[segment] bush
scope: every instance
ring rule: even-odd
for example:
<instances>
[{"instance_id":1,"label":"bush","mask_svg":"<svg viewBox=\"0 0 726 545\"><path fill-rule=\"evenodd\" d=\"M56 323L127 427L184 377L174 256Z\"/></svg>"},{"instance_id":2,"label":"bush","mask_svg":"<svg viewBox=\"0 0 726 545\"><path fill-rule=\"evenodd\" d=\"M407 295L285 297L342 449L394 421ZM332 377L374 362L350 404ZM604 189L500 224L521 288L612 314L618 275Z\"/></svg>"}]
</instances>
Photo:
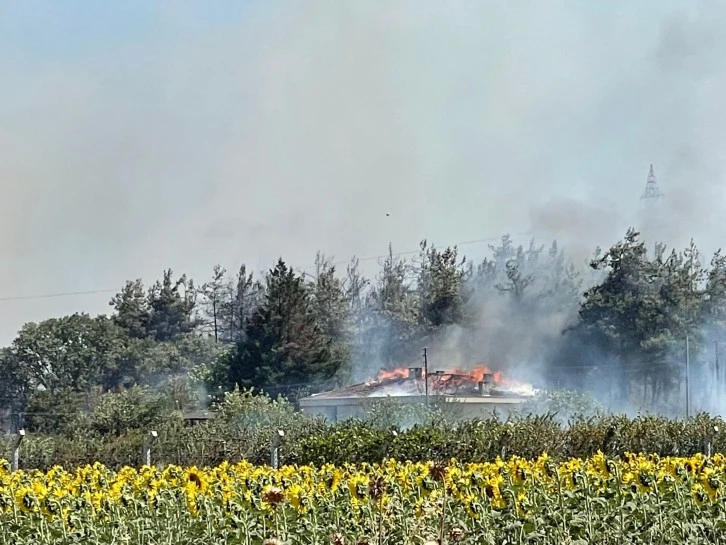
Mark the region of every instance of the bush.
<instances>
[{"instance_id":1,"label":"bush","mask_svg":"<svg viewBox=\"0 0 726 545\"><path fill-rule=\"evenodd\" d=\"M88 428L99 435L113 435L118 436L130 430L141 429L149 429L159 424L169 413L165 405L165 400L158 394L154 394L141 387L132 387L131 389L116 393L103 394L89 416Z\"/></svg>"},{"instance_id":2,"label":"bush","mask_svg":"<svg viewBox=\"0 0 726 545\"><path fill-rule=\"evenodd\" d=\"M583 392L564 390L560 391L542 392L532 399L522 404L517 408L516 413L521 415L532 414L547 414L556 415L558 420L565 422L574 417L590 417L605 412L604 408L600 402L593 396Z\"/></svg>"},{"instance_id":3,"label":"bush","mask_svg":"<svg viewBox=\"0 0 726 545\"><path fill-rule=\"evenodd\" d=\"M296 411L289 401L256 395L252 391L228 393L217 407L217 418L206 424L186 428L178 412L154 412L156 400L140 390L102 396L86 424L56 435L32 433L22 443L21 467L45 469L57 464L72 467L99 461L112 468L141 464L141 450L145 435L153 425L159 435L152 448L152 459L157 465L213 466L224 460L235 462L245 459L257 464L269 464L272 439L280 429L285 432L280 451L280 461L287 464L372 463L388 458L416 461L458 459L463 462L477 462L518 456L533 458L546 451L554 460L591 456L599 450L612 457L634 452L686 456L703 451L710 436L713 452L726 452L726 427L721 419L702 414L688 420L675 420L649 415L634 417L601 414L573 416L566 423L556 414L511 416L506 422L496 418L463 421L443 413L443 407L406 406L400 411L386 399L371 405L372 412L364 418L328 426L322 419L310 417ZM9 457L12 437L0 438L0 458Z\"/></svg>"},{"instance_id":4,"label":"bush","mask_svg":"<svg viewBox=\"0 0 726 545\"><path fill-rule=\"evenodd\" d=\"M60 389L54 392L47 390L36 391L31 395L25 413L25 427L30 432L48 434L65 433L78 427L80 419L84 411L86 403L86 396L71 390Z\"/></svg>"}]
</instances>

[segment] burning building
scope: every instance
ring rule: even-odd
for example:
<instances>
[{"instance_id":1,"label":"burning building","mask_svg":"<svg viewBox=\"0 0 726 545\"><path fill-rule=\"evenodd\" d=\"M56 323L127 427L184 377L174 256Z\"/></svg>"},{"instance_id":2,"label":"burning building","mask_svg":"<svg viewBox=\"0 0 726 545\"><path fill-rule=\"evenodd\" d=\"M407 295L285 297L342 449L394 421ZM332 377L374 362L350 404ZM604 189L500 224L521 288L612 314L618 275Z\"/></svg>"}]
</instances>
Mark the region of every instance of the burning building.
<instances>
[{"instance_id":1,"label":"burning building","mask_svg":"<svg viewBox=\"0 0 726 545\"><path fill-rule=\"evenodd\" d=\"M324 416L330 423L353 417L362 416L369 402L378 398L391 398L401 403L424 403L432 400L462 404L457 408L463 418L486 418L495 412L506 415L510 410L533 396L536 392L531 385L508 380L499 372L491 372L486 366L480 365L469 371L453 370L432 372L427 376L423 369L418 367L404 368L380 372L374 380L333 391L316 394L300 399L299 406L302 412L313 415Z\"/></svg>"}]
</instances>

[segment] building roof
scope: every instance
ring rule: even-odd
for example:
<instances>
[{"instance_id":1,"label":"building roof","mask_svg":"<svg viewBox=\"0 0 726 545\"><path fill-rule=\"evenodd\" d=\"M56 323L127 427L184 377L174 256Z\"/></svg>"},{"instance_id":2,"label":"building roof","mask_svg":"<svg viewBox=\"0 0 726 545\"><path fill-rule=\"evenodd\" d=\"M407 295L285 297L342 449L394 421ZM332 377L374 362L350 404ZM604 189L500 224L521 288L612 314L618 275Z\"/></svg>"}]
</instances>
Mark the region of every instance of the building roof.
<instances>
[{"instance_id":1,"label":"building roof","mask_svg":"<svg viewBox=\"0 0 726 545\"><path fill-rule=\"evenodd\" d=\"M199 411L194 411L187 413L183 415L183 420L209 420L214 419L215 416L213 412L205 410L197 410Z\"/></svg>"},{"instance_id":2,"label":"building roof","mask_svg":"<svg viewBox=\"0 0 726 545\"><path fill-rule=\"evenodd\" d=\"M390 397L403 398L418 398L426 395L425 380L403 377L377 380L345 387L337 390L314 394L300 400L304 406L313 404L317 401L323 402L370 399ZM478 384L470 380L467 376L451 374L429 375L429 395L438 395L463 401L469 401L476 398L480 403L487 399L491 402L506 402L505 399L521 401L529 397L533 394L524 394L515 390L509 390L504 387L493 386L489 389L487 394L480 393Z\"/></svg>"}]
</instances>

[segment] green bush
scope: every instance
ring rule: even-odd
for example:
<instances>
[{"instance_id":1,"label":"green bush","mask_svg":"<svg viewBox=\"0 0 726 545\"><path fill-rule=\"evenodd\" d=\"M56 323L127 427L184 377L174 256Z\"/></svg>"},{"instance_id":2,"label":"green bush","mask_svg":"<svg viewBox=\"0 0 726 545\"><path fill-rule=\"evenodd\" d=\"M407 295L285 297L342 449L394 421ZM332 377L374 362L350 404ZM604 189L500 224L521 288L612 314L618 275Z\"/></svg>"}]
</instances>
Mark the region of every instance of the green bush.
<instances>
[{"instance_id":1,"label":"green bush","mask_svg":"<svg viewBox=\"0 0 726 545\"><path fill-rule=\"evenodd\" d=\"M632 419L622 416L577 417L565 425L555 419L555 415L530 415L503 421L493 418L479 421L439 422L415 426L407 430L394 429L384 430L363 421L348 422L328 429L314 437L308 437L299 445L294 462L302 464L378 462L387 457L403 460L419 461L455 458L463 462L476 462L516 456L532 458L546 452L555 459L591 456L599 451L612 456L620 456L628 452L647 452L663 456L672 455L686 456L704 451L710 435L712 443L712 452L726 452L726 435L722 419L703 414L686 421L654 416L640 416Z\"/></svg>"},{"instance_id":2,"label":"green bush","mask_svg":"<svg viewBox=\"0 0 726 545\"><path fill-rule=\"evenodd\" d=\"M83 424L59 434L30 433L22 444L21 467L47 469L56 464L71 467L99 461L113 468L141 464L141 450L145 435L153 427L159 434L152 447L152 458L155 464L210 466L226 461L248 460L257 464L269 464L272 439L280 429L286 432L280 447L280 461L287 464L372 463L388 458L413 461L458 459L464 462L521 456L531 458L545 452L555 459L591 456L599 450L613 456L636 452L685 456L704 451L710 436L713 452L726 452L726 426L721 419L702 414L688 420L674 420L648 414L632 418L620 415L582 414L563 421L560 414L514 415L508 419L460 420L440 407L406 406L400 410L385 399L371 405L371 412L363 418L331 425L296 411L290 402L238 391L226 394L216 408L216 418L206 424L190 427L185 426L180 413L158 408L159 399L140 390L102 396ZM0 458L10 456L12 437L0 438Z\"/></svg>"},{"instance_id":3,"label":"green bush","mask_svg":"<svg viewBox=\"0 0 726 545\"><path fill-rule=\"evenodd\" d=\"M158 425L169 413L165 405L165 400L158 394L154 394L142 387L135 387L118 393L108 393L102 395L88 417L88 427L98 435L113 435L117 436L134 429L150 429Z\"/></svg>"},{"instance_id":4,"label":"green bush","mask_svg":"<svg viewBox=\"0 0 726 545\"><path fill-rule=\"evenodd\" d=\"M575 417L590 417L605 412L605 409L597 399L588 393L568 390L543 392L519 406L515 412L520 415L535 414L548 414L555 415L560 420L565 422L569 419Z\"/></svg>"}]
</instances>

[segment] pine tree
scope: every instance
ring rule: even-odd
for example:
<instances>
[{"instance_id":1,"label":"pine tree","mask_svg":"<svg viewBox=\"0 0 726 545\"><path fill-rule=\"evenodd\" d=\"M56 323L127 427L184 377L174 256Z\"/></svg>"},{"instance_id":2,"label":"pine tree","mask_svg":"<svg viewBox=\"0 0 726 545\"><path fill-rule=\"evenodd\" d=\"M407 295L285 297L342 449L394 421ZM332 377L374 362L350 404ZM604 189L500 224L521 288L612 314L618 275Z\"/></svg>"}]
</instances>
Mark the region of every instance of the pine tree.
<instances>
[{"instance_id":1,"label":"pine tree","mask_svg":"<svg viewBox=\"0 0 726 545\"><path fill-rule=\"evenodd\" d=\"M200 294L202 297L202 307L204 315L202 322L204 328L212 333L215 342L219 342L220 333L222 326L222 311L224 303L225 288L224 281L227 270L217 264L213 268L213 275L211 280L203 284L200 290Z\"/></svg>"},{"instance_id":2,"label":"pine tree","mask_svg":"<svg viewBox=\"0 0 726 545\"><path fill-rule=\"evenodd\" d=\"M164 270L162 281L157 281L148 291L148 303L150 308L149 331L157 341L169 341L194 331L198 323L194 315L196 303L195 297L196 293L193 282L184 275L174 281L172 269Z\"/></svg>"},{"instance_id":3,"label":"pine tree","mask_svg":"<svg viewBox=\"0 0 726 545\"><path fill-rule=\"evenodd\" d=\"M418 275L418 288L421 306L421 318L425 327L436 327L455 324L463 324L465 320L465 306L469 296L467 281L471 274L471 270L467 265L465 257L459 260L458 255L458 249L449 247L441 251L430 245L425 240L421 243L420 252L420 258L421 262Z\"/></svg>"},{"instance_id":4,"label":"pine tree","mask_svg":"<svg viewBox=\"0 0 726 545\"><path fill-rule=\"evenodd\" d=\"M141 339L146 338L149 334L149 325L151 314L148 299L141 279L133 281L127 281L120 293L116 294L109 304L114 307L115 311L113 318L114 323L123 329L129 338Z\"/></svg>"},{"instance_id":5,"label":"pine tree","mask_svg":"<svg viewBox=\"0 0 726 545\"><path fill-rule=\"evenodd\" d=\"M280 392L289 392L295 387L318 384L332 377L338 370L340 363L331 357L331 343L317 323L309 289L303 278L299 276L280 259L265 279L265 294L261 304L248 322L245 332L245 339L238 343L237 349L231 358L229 370L230 383L245 387L258 387Z\"/></svg>"}]
</instances>

